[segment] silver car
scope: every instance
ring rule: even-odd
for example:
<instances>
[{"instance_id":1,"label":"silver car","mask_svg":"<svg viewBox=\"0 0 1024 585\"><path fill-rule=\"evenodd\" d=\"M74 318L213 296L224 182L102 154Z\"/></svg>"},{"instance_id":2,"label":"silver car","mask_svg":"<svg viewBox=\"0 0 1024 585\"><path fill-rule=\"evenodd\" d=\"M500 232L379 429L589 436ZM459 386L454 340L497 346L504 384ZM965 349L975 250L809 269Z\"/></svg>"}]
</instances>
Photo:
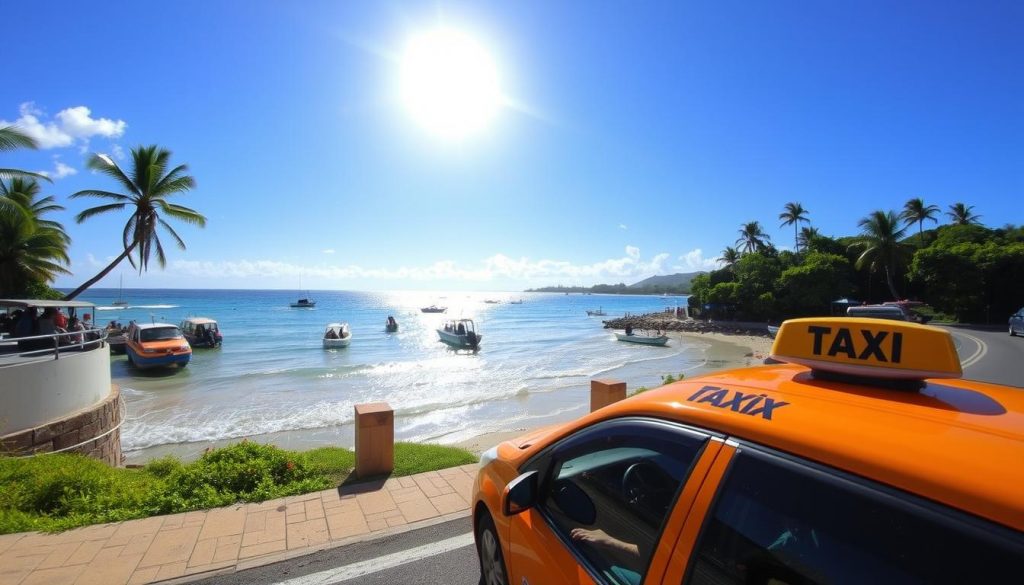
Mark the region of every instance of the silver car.
<instances>
[{"instance_id":1,"label":"silver car","mask_svg":"<svg viewBox=\"0 0 1024 585\"><path fill-rule=\"evenodd\" d=\"M1024 308L1022 308L1009 318L1009 336L1015 336L1018 334L1024 334Z\"/></svg>"}]
</instances>

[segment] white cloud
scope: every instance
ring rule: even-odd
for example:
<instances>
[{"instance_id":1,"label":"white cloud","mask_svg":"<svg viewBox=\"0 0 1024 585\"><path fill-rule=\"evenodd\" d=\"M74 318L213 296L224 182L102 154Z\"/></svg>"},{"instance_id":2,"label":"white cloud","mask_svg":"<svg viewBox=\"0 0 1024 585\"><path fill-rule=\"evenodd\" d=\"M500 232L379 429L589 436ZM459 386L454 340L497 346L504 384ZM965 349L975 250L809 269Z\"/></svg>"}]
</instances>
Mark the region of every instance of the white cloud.
<instances>
[{"instance_id":1,"label":"white cloud","mask_svg":"<svg viewBox=\"0 0 1024 585\"><path fill-rule=\"evenodd\" d=\"M79 173L78 170L60 161L58 155L54 155L55 169L52 171L42 170L37 172L49 178L59 179Z\"/></svg>"},{"instance_id":2,"label":"white cloud","mask_svg":"<svg viewBox=\"0 0 1024 585\"><path fill-rule=\"evenodd\" d=\"M321 251L323 254L327 254L331 255L335 254L335 250L333 249L325 249Z\"/></svg>"},{"instance_id":3,"label":"white cloud","mask_svg":"<svg viewBox=\"0 0 1024 585\"><path fill-rule=\"evenodd\" d=\"M119 160L123 160L125 158L125 154L124 149L120 145L115 143L111 147L111 151L114 157Z\"/></svg>"},{"instance_id":4,"label":"white cloud","mask_svg":"<svg viewBox=\"0 0 1024 585\"><path fill-rule=\"evenodd\" d=\"M624 257L607 259L589 264L574 264L567 261L544 259L512 258L503 254L496 254L483 260L476 266L461 266L450 260L441 260L425 266L386 268L369 268L356 265L341 266L337 265L306 266L271 260L209 261L177 260L170 263L167 271L192 277L246 279L289 279L301 276L325 280L348 280L371 279L377 280L450 281L486 282L497 280L512 280L544 285L560 280L583 283L602 283L638 280L668 271L671 254L661 253L643 261L638 247L628 246Z\"/></svg>"},{"instance_id":5,"label":"white cloud","mask_svg":"<svg viewBox=\"0 0 1024 585\"><path fill-rule=\"evenodd\" d=\"M67 147L78 141L81 148L87 147L89 139L96 136L115 138L122 136L126 127L126 121L103 118L92 118L90 109L85 106L77 106L64 109L57 113L52 120L46 120L46 114L31 102L22 103L19 109L20 118L12 122L0 119L0 126L14 125L38 142L40 148L45 149Z\"/></svg>"},{"instance_id":6,"label":"white cloud","mask_svg":"<svg viewBox=\"0 0 1024 585\"><path fill-rule=\"evenodd\" d=\"M702 249L698 248L686 253L677 259L683 263L673 267L674 270L680 272L707 271L713 270L718 268L718 258L704 258Z\"/></svg>"},{"instance_id":7,"label":"white cloud","mask_svg":"<svg viewBox=\"0 0 1024 585\"><path fill-rule=\"evenodd\" d=\"M628 226L624 224L619 224L619 229L624 230L628 230Z\"/></svg>"}]
</instances>

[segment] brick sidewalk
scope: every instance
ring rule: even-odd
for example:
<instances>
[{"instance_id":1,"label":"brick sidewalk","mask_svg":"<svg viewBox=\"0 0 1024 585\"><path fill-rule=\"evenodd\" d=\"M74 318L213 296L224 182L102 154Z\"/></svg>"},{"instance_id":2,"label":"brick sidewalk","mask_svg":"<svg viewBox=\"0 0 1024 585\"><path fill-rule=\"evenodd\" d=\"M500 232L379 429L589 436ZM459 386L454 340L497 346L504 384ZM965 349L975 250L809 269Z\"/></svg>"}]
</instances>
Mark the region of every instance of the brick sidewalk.
<instances>
[{"instance_id":1,"label":"brick sidewalk","mask_svg":"<svg viewBox=\"0 0 1024 585\"><path fill-rule=\"evenodd\" d=\"M117 585L204 578L217 573L232 572L461 516L468 514L476 463L407 477L350 485L326 491L251 504L86 527L57 534L24 533L0 535L0 585L31 585L43 583Z\"/></svg>"}]
</instances>

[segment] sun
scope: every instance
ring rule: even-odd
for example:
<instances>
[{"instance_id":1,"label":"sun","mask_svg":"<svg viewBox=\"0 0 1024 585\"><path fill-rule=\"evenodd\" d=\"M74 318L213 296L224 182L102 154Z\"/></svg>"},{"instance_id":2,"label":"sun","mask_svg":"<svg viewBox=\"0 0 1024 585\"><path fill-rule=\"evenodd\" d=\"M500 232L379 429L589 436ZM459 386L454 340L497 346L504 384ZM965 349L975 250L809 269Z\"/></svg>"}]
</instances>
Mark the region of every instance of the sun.
<instances>
[{"instance_id":1,"label":"sun","mask_svg":"<svg viewBox=\"0 0 1024 585\"><path fill-rule=\"evenodd\" d=\"M452 28L438 28L417 35L409 39L401 59L400 88L402 102L414 121L433 135L446 140L462 140L478 133L487 128L497 112L501 103L497 65L487 49L466 33Z\"/></svg>"}]
</instances>

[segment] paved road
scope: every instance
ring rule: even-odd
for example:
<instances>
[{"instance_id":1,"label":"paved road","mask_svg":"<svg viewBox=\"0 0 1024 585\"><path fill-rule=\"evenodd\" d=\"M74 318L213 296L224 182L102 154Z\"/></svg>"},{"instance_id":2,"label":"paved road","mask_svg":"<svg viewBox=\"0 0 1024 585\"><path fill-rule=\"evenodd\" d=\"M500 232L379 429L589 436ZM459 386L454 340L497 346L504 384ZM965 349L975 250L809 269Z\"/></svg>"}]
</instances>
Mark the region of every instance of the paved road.
<instances>
[{"instance_id":1,"label":"paved road","mask_svg":"<svg viewBox=\"0 0 1024 585\"><path fill-rule=\"evenodd\" d=\"M480 577L469 517L368 542L356 543L287 561L199 581L205 585L247 585L251 584L278 585L330 585L337 584L384 585L422 583L457 585L477 585Z\"/></svg>"},{"instance_id":2,"label":"paved road","mask_svg":"<svg viewBox=\"0 0 1024 585\"><path fill-rule=\"evenodd\" d=\"M1005 330L995 331L963 327L948 327L954 338L964 371L964 378L1024 388L1024 337L1010 337Z\"/></svg>"}]
</instances>

